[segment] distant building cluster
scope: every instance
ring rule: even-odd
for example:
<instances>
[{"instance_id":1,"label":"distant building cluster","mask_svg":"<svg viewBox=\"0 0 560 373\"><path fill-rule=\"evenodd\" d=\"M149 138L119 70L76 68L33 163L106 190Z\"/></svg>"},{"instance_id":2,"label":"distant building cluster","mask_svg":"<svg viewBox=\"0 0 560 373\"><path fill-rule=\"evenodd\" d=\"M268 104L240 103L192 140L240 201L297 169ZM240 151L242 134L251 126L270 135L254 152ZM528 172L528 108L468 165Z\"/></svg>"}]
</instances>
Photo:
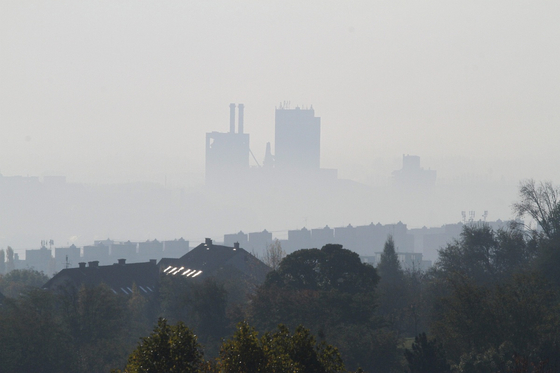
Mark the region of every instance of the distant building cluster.
<instances>
[{"instance_id":1,"label":"distant building cluster","mask_svg":"<svg viewBox=\"0 0 560 373\"><path fill-rule=\"evenodd\" d=\"M320 117L316 117L313 107L298 107L291 109L288 103L283 103L275 110L275 131L274 154L272 153L271 144L267 143L265 155L261 163L250 150L250 135L244 132L244 105L231 103L230 108L230 118L229 133L211 132L206 134L206 185L212 187L233 187L235 183L244 182L250 182L260 179L273 177L277 180L285 180L290 177L299 176L310 178L321 176L336 180L336 170L320 169L320 136L321 130ZM252 157L258 166L252 170L249 162ZM238 111L237 131L235 122L236 107Z\"/></svg>"},{"instance_id":2,"label":"distant building cluster","mask_svg":"<svg viewBox=\"0 0 560 373\"><path fill-rule=\"evenodd\" d=\"M376 266L379 262L387 237L392 236L395 243L395 247L403 268L424 270L430 267L437 258L439 249L459 238L465 224L479 224L483 222L470 221L464 223L448 224L441 227L410 229L402 222L383 225L379 223L361 226L329 227L310 229L305 228L288 231L288 238L279 240L283 250L288 253L304 248L320 248L328 243L341 244L345 248L353 251L359 254L363 261ZM257 256L262 256L268 246L275 240L271 232L265 230L261 232L245 233L241 231L237 233L224 235L224 245L232 245L237 242L243 247ZM493 222L484 222L494 229L506 228L510 222L498 220Z\"/></svg>"},{"instance_id":3,"label":"distant building cluster","mask_svg":"<svg viewBox=\"0 0 560 373\"><path fill-rule=\"evenodd\" d=\"M332 181L337 179L337 170L320 168L321 148L320 140L321 130L321 118L315 116L314 106L290 108L290 103L283 102L275 110L275 124L274 155L269 141L266 146L266 151L261 164L251 151L249 134L244 132L244 104L230 104L230 119L229 132L224 133L215 131L206 134L206 185L210 187L225 187L231 189L237 184L244 182L249 184L271 178L276 182L283 182L293 178L309 180L325 180ZM420 167L420 157L413 155L403 155L403 164L402 169L394 171L391 176L393 186L405 190L417 189L422 190L434 187L436 179L436 171ZM250 168L250 158L255 161L258 167ZM238 110L237 131L236 128L236 106Z\"/></svg>"},{"instance_id":4,"label":"distant building cluster","mask_svg":"<svg viewBox=\"0 0 560 373\"><path fill-rule=\"evenodd\" d=\"M134 263L152 260L159 260L164 257L176 258L181 256L189 251L189 241L181 239L162 241L157 240L140 242L106 240L94 241L93 245L84 246L81 248L74 245L66 247L52 247L52 242L43 242L40 249L25 250L25 259L20 259L16 253L11 264L11 269L24 269L28 268L40 271L50 276L63 269L79 267L79 263L95 263L103 265L107 265L117 262L122 259Z\"/></svg>"},{"instance_id":5,"label":"distant building cluster","mask_svg":"<svg viewBox=\"0 0 560 373\"><path fill-rule=\"evenodd\" d=\"M320 248L329 243L340 244L345 248L353 251L359 254L364 262L367 262L375 266L378 261L378 253L382 251L388 236L392 236L405 267L413 267L419 269L427 269L432 263L422 260L422 253L414 253L414 237L408 233L406 224L400 223L383 225L379 223L362 226L349 226L331 228L327 226L323 228L311 229L304 228L297 230L289 230L287 239L279 240L283 250L288 253L304 248ZM273 241L272 234L265 230L261 232L228 234L224 235L224 242L227 246L233 242L238 242L258 255L262 255L267 246Z\"/></svg>"},{"instance_id":6,"label":"distant building cluster","mask_svg":"<svg viewBox=\"0 0 560 373\"><path fill-rule=\"evenodd\" d=\"M395 247L403 268L426 270L438 258L438 250L459 238L465 224L487 224L495 230L508 227L511 222L498 220L493 222L479 221L467 221L455 224L448 224L434 228L427 227L411 229L401 222L383 225L379 223L359 226L328 227L309 229L305 228L287 231L287 239L278 239L283 250L288 254L300 249L319 248L329 243L338 244L359 254L363 261L376 266L379 262L387 237L392 236L395 243ZM15 269L34 269L50 276L65 269L89 266L109 265L121 261L136 263L163 260L170 263L189 252L189 241L181 239L162 241L157 240L141 242L106 240L94 241L94 245L59 247L52 248L53 242L42 241L40 249L25 250L25 259L21 259L12 251L6 252L0 250L0 274ZM241 248L254 256L263 258L266 250L277 239L266 229L260 232L225 234L223 243L225 247ZM181 267L175 266L177 270Z\"/></svg>"}]
</instances>

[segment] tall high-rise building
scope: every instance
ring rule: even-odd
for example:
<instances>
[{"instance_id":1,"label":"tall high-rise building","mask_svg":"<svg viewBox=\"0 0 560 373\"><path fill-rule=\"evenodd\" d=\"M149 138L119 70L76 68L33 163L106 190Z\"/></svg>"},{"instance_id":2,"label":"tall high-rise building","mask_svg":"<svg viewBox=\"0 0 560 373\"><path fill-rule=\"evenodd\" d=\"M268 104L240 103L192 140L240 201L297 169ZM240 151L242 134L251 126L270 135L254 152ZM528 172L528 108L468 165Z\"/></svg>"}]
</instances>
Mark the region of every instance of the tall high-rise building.
<instances>
[{"instance_id":1,"label":"tall high-rise building","mask_svg":"<svg viewBox=\"0 0 560 373\"><path fill-rule=\"evenodd\" d=\"M230 104L230 131L226 133L212 132L206 134L206 165L205 169L207 185L219 185L243 175L249 168L249 134L243 133L244 111L244 104L238 104L238 130L236 134L235 129L235 104Z\"/></svg>"},{"instance_id":2,"label":"tall high-rise building","mask_svg":"<svg viewBox=\"0 0 560 373\"><path fill-rule=\"evenodd\" d=\"M275 167L279 169L284 169L319 170L320 166L320 117L315 117L313 106L307 109L298 107L291 109L285 107L285 105L281 105L275 112Z\"/></svg>"}]
</instances>

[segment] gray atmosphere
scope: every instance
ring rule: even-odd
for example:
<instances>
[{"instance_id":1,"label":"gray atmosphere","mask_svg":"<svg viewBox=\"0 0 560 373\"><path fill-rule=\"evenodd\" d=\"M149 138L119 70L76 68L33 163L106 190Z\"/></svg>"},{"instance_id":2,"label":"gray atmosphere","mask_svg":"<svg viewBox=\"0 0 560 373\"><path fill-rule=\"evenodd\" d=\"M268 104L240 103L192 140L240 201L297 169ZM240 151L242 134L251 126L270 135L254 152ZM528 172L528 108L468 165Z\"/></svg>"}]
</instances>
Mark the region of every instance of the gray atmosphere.
<instances>
[{"instance_id":1,"label":"gray atmosphere","mask_svg":"<svg viewBox=\"0 0 560 373\"><path fill-rule=\"evenodd\" d=\"M39 248L41 240L54 240L56 245L90 245L95 240L172 240L183 237L194 245L209 236L221 242L228 233L269 231L282 240L293 229L405 223L409 228L436 227L465 220L462 213L490 221L511 219L520 181L529 178L560 183L560 60L560 2L493 1L303 1L0 1L0 249L9 245L23 257L26 249Z\"/></svg>"}]
</instances>

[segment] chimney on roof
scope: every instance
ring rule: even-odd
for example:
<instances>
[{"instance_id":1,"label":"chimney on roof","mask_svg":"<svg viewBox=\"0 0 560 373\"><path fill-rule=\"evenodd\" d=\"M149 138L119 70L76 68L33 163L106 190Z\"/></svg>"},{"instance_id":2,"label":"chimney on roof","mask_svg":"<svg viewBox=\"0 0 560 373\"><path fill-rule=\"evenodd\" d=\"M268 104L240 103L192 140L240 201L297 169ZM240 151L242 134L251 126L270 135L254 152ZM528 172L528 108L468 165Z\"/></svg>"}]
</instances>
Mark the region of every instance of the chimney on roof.
<instances>
[{"instance_id":1,"label":"chimney on roof","mask_svg":"<svg viewBox=\"0 0 560 373\"><path fill-rule=\"evenodd\" d=\"M238 107L238 133L241 134L243 133L244 127L244 104L239 104Z\"/></svg>"},{"instance_id":2,"label":"chimney on roof","mask_svg":"<svg viewBox=\"0 0 560 373\"><path fill-rule=\"evenodd\" d=\"M99 266L99 261L92 261L88 262L89 267L96 268Z\"/></svg>"},{"instance_id":3,"label":"chimney on roof","mask_svg":"<svg viewBox=\"0 0 560 373\"><path fill-rule=\"evenodd\" d=\"M239 242L235 242L234 245L234 249L239 249L240 247L240 246Z\"/></svg>"},{"instance_id":4,"label":"chimney on roof","mask_svg":"<svg viewBox=\"0 0 560 373\"><path fill-rule=\"evenodd\" d=\"M126 259L118 259L118 263L119 265L123 265L123 267L126 263Z\"/></svg>"},{"instance_id":5,"label":"chimney on roof","mask_svg":"<svg viewBox=\"0 0 560 373\"><path fill-rule=\"evenodd\" d=\"M149 260L150 264L154 264L154 266L157 262L157 260L155 259L151 259Z\"/></svg>"},{"instance_id":6,"label":"chimney on roof","mask_svg":"<svg viewBox=\"0 0 560 373\"><path fill-rule=\"evenodd\" d=\"M205 238L205 244L206 246L210 246L214 243L212 243L212 239L208 238Z\"/></svg>"},{"instance_id":7,"label":"chimney on roof","mask_svg":"<svg viewBox=\"0 0 560 373\"><path fill-rule=\"evenodd\" d=\"M230 133L235 133L235 109L236 105L233 103L232 103L229 105L230 109Z\"/></svg>"},{"instance_id":8,"label":"chimney on roof","mask_svg":"<svg viewBox=\"0 0 560 373\"><path fill-rule=\"evenodd\" d=\"M80 262L79 264L79 268L86 268L86 263L84 262Z\"/></svg>"}]
</instances>

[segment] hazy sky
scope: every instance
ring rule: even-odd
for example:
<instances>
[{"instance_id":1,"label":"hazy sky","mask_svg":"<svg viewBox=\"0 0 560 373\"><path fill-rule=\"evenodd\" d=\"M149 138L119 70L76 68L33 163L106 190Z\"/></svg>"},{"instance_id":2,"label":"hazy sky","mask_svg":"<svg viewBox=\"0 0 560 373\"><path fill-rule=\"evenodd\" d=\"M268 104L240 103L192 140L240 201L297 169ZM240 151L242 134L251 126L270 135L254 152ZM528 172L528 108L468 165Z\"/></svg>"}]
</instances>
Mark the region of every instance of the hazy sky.
<instances>
[{"instance_id":1,"label":"hazy sky","mask_svg":"<svg viewBox=\"0 0 560 373\"><path fill-rule=\"evenodd\" d=\"M558 148L560 129L560 2L550 1L225 1L0 1L0 173L6 175L27 174L32 175L61 174L76 182L164 181L165 175L172 184L202 180L204 165L204 140L206 131L228 131L229 102L245 103L245 130L251 134L251 149L261 162L267 141L274 142L274 108L283 100L295 105L313 105L322 122L322 167L338 168L340 176L373 183L383 182L398 165L403 153L421 155L423 166L438 170L438 176L448 180L466 173L516 180L523 176L560 181L560 158Z\"/></svg>"}]
</instances>

